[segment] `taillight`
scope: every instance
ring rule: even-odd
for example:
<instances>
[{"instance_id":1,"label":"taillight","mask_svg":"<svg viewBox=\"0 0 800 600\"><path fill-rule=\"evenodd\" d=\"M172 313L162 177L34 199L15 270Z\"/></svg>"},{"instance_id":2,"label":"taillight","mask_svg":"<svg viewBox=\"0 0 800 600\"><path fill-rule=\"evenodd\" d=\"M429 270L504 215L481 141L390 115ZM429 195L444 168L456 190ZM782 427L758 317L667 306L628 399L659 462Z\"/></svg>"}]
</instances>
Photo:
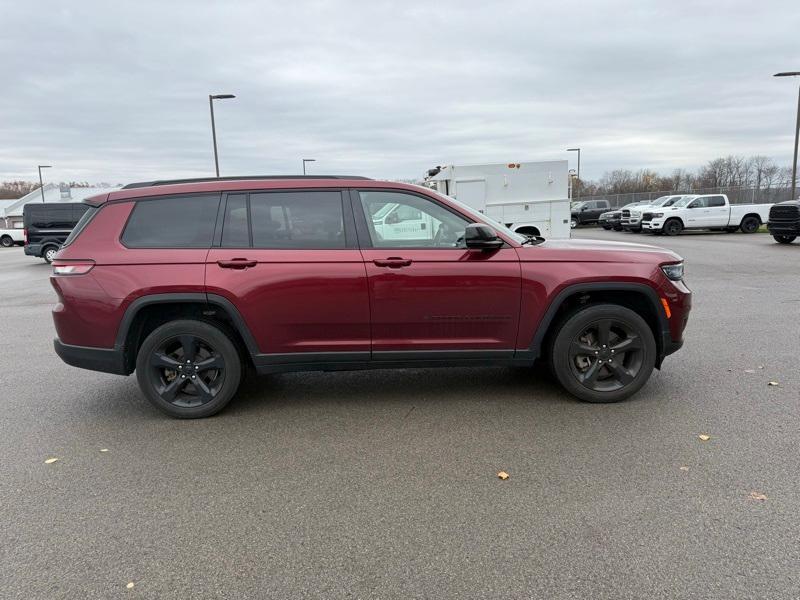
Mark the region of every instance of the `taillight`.
<instances>
[{"instance_id":1,"label":"taillight","mask_svg":"<svg viewBox=\"0 0 800 600\"><path fill-rule=\"evenodd\" d=\"M68 262L64 261L53 261L53 275L67 275L65 276L82 275L88 273L96 264L92 261L72 261Z\"/></svg>"},{"instance_id":2,"label":"taillight","mask_svg":"<svg viewBox=\"0 0 800 600\"><path fill-rule=\"evenodd\" d=\"M23 241L24 245L27 245L28 243L28 235L27 228L24 228L23 231Z\"/></svg>"}]
</instances>

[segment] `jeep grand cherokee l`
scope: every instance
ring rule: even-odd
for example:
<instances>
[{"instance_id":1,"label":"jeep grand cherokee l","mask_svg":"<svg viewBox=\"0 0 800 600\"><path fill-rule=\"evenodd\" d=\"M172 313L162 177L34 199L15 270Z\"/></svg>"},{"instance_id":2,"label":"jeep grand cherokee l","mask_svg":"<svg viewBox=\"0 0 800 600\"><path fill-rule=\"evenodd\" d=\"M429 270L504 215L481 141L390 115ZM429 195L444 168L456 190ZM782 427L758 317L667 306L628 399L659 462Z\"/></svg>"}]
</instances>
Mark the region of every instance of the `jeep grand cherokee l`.
<instances>
[{"instance_id":1,"label":"jeep grand cherokee l","mask_svg":"<svg viewBox=\"0 0 800 600\"><path fill-rule=\"evenodd\" d=\"M545 359L566 391L588 402L616 402L638 391L663 359L681 346L692 294L682 282L682 259L670 251L643 245L590 241L541 241L518 235L451 198L418 186L352 177L250 178L141 183L85 200L89 208L54 260L51 280L59 298L53 312L57 335L55 350L69 365L124 375L136 373L141 390L156 407L177 418L204 417L220 411L235 394L246 366L260 373L295 371L487 365L528 366ZM389 203L421 216L431 226L384 238L375 223Z\"/></svg>"}]
</instances>

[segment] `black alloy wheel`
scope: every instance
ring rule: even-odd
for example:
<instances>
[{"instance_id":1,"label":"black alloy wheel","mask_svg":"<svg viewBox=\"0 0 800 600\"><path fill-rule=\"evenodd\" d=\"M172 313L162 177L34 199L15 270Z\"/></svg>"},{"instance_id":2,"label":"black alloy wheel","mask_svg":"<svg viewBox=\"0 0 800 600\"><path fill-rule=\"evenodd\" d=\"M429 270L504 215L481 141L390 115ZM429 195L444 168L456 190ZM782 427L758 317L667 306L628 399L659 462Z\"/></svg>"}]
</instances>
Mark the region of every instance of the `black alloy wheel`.
<instances>
[{"instance_id":1,"label":"black alloy wheel","mask_svg":"<svg viewBox=\"0 0 800 600\"><path fill-rule=\"evenodd\" d=\"M642 367L644 348L642 340L629 324L621 320L606 318L594 322L585 327L573 338L569 351L569 361L573 376L584 386L591 390L600 392L617 391L632 382Z\"/></svg>"},{"instance_id":2,"label":"black alloy wheel","mask_svg":"<svg viewBox=\"0 0 800 600\"><path fill-rule=\"evenodd\" d=\"M744 218L740 226L743 233L753 233L757 232L761 224L759 218L752 216Z\"/></svg>"},{"instance_id":3,"label":"black alloy wheel","mask_svg":"<svg viewBox=\"0 0 800 600\"><path fill-rule=\"evenodd\" d=\"M683 229L682 223L677 219L671 219L666 222L663 228L664 233L669 236L674 236L680 234Z\"/></svg>"},{"instance_id":4,"label":"black alloy wheel","mask_svg":"<svg viewBox=\"0 0 800 600\"><path fill-rule=\"evenodd\" d=\"M551 366L556 377L566 390L582 400L592 402L615 402L628 397L640 389L647 381L655 365L656 355L656 345L652 330L642 316L630 309L622 306L609 304L589 305L563 320L550 349Z\"/></svg>"},{"instance_id":5,"label":"black alloy wheel","mask_svg":"<svg viewBox=\"0 0 800 600\"><path fill-rule=\"evenodd\" d=\"M181 418L192 418L208 416L221 410L230 400L237 390L241 376L241 362L236 348L230 338L213 324L199 321L183 320L170 322L154 330L143 343L138 353L136 369L140 386L150 400L156 407L173 416Z\"/></svg>"}]
</instances>

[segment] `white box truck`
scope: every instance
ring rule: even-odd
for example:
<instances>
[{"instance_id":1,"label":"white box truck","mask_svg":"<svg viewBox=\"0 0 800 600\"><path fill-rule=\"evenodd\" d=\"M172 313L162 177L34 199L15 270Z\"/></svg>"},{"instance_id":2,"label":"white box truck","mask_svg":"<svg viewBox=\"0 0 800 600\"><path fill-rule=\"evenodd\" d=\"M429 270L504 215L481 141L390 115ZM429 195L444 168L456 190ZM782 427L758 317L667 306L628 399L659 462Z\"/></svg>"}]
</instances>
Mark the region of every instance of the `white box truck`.
<instances>
[{"instance_id":1,"label":"white box truck","mask_svg":"<svg viewBox=\"0 0 800 600\"><path fill-rule=\"evenodd\" d=\"M503 223L516 232L548 238L570 238L570 202L568 196L568 160L537 162L519 162L457 166L449 165L434 168L428 171L424 184L469 206Z\"/></svg>"}]
</instances>

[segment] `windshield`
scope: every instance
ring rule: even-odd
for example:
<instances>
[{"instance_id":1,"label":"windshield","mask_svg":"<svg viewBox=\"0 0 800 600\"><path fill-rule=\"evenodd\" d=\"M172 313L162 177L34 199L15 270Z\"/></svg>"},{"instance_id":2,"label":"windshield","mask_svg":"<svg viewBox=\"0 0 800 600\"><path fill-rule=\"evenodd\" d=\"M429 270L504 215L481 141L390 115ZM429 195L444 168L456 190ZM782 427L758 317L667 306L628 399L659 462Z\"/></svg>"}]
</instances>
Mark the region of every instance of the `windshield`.
<instances>
[{"instance_id":1,"label":"windshield","mask_svg":"<svg viewBox=\"0 0 800 600\"><path fill-rule=\"evenodd\" d=\"M477 222L484 222L490 225L496 230L511 238L518 243L524 242L528 237L513 231L501 223L490 217L482 213L476 211L472 208L454 198L447 196L436 191L431 190L437 195L458 206L459 209L473 217Z\"/></svg>"},{"instance_id":2,"label":"windshield","mask_svg":"<svg viewBox=\"0 0 800 600\"><path fill-rule=\"evenodd\" d=\"M391 210L398 205L395 203L387 203L379 209L371 216L374 221L379 221L383 219Z\"/></svg>"},{"instance_id":3,"label":"windshield","mask_svg":"<svg viewBox=\"0 0 800 600\"><path fill-rule=\"evenodd\" d=\"M571 209L574 210L578 210L582 208L582 207L586 205L586 202L573 202L571 205Z\"/></svg>"}]
</instances>

